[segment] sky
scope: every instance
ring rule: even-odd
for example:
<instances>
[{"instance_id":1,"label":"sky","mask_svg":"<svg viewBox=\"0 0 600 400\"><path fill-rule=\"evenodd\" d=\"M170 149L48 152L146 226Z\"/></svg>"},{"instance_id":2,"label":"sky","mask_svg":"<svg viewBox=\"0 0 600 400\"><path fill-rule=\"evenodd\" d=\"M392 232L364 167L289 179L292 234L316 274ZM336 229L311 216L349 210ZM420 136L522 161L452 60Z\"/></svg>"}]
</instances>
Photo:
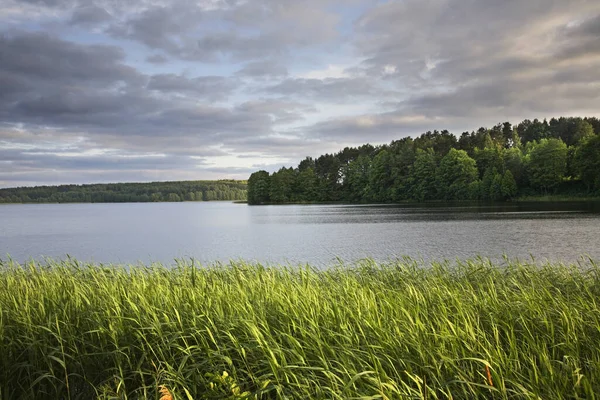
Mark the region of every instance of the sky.
<instances>
[{"instance_id":1,"label":"sky","mask_svg":"<svg viewBox=\"0 0 600 400\"><path fill-rule=\"evenodd\" d=\"M0 188L50 184L215 179L245 179L257 169L274 171L283 166L296 166L300 160L366 143L379 144L436 129L459 133L507 121L564 116L600 116L600 0L175 0L0 0Z\"/></svg>"}]
</instances>

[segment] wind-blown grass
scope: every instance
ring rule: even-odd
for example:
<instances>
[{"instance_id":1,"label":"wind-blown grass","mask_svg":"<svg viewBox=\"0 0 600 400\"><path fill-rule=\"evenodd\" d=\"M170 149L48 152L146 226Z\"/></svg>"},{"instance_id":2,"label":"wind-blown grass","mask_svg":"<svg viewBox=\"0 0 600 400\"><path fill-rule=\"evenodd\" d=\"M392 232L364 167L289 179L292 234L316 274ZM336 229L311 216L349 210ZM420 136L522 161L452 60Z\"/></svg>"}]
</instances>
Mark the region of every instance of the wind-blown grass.
<instances>
[{"instance_id":1,"label":"wind-blown grass","mask_svg":"<svg viewBox=\"0 0 600 400\"><path fill-rule=\"evenodd\" d=\"M267 267L239 262L224 266L201 267L182 262L172 269L158 265L131 267L85 265L73 260L21 265L11 262L0 262L0 399L32 398L271 399L368 399L426 399L521 398L525 399L596 398L600 390L600 268L591 261L585 265L550 264L541 266L507 262L499 267L485 260L423 265L408 259L385 264L365 261L356 265L322 270L305 267Z\"/></svg>"}]
</instances>

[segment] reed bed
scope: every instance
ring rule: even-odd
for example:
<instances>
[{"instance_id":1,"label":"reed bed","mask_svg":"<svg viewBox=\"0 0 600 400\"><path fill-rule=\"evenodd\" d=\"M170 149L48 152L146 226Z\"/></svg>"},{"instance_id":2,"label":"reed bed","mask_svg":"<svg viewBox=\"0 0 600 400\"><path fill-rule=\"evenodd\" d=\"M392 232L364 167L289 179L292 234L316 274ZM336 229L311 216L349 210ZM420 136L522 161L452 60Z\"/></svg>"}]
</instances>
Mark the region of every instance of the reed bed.
<instances>
[{"instance_id":1,"label":"reed bed","mask_svg":"<svg viewBox=\"0 0 600 400\"><path fill-rule=\"evenodd\" d=\"M310 267L267 266L237 262L226 265L199 266L192 261L181 261L172 266L116 266L88 265L71 259L19 265L11 261L0 262L0 399L40 398L89 399L464 399L595 399L600 390L600 268L591 260L579 265L548 264L538 265L507 261L498 266L485 259L426 264L407 259L382 264L367 260L358 263L321 270Z\"/></svg>"}]
</instances>

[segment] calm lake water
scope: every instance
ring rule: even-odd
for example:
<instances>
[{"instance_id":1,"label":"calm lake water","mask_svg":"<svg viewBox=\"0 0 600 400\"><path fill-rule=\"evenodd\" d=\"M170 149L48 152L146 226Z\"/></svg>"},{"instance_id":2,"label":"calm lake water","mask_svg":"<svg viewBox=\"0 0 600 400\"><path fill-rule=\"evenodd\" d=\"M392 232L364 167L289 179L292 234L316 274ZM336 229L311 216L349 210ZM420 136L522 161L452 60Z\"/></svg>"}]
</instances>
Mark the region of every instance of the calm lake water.
<instances>
[{"instance_id":1,"label":"calm lake water","mask_svg":"<svg viewBox=\"0 0 600 400\"><path fill-rule=\"evenodd\" d=\"M192 257L204 262L225 261L236 259L266 262L307 263L326 265L336 263L337 257L349 262L368 257L383 260L405 256L433 260L465 258L481 255L499 259L504 254L522 259L576 261L586 254L600 261L600 205L589 203L528 203L497 206L432 206L414 205L392 206L300 205L272 206L250 206L225 202L195 203L182 203L7 205L0 205L0 257L6 259L8 255L17 261L48 256L61 258L68 254L81 260L108 263L129 263L157 261L171 263L175 258Z\"/></svg>"}]
</instances>

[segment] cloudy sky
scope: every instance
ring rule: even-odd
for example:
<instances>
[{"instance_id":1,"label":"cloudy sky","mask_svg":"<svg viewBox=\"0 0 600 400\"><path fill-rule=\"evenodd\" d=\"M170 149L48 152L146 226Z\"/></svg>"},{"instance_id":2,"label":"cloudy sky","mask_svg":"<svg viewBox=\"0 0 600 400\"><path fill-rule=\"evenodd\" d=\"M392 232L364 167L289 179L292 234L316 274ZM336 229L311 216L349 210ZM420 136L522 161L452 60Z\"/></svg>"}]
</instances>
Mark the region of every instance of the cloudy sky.
<instances>
[{"instance_id":1,"label":"cloudy sky","mask_svg":"<svg viewBox=\"0 0 600 400\"><path fill-rule=\"evenodd\" d=\"M502 122L565 115L596 116L600 115L600 0L181 0L0 0L0 187L42 184L231 178L246 178L257 169L277 170L281 165L296 165L302 158L368 142L377 144L435 129L449 129L456 133Z\"/></svg>"}]
</instances>

